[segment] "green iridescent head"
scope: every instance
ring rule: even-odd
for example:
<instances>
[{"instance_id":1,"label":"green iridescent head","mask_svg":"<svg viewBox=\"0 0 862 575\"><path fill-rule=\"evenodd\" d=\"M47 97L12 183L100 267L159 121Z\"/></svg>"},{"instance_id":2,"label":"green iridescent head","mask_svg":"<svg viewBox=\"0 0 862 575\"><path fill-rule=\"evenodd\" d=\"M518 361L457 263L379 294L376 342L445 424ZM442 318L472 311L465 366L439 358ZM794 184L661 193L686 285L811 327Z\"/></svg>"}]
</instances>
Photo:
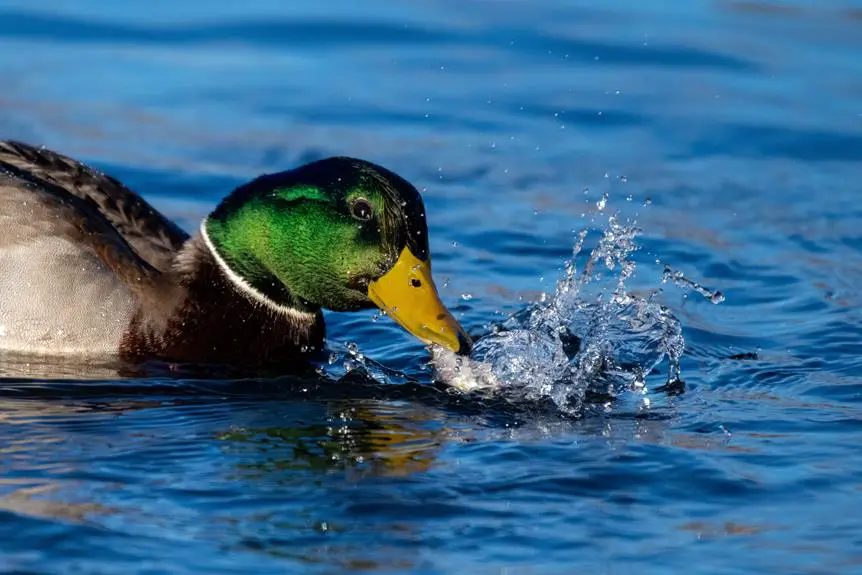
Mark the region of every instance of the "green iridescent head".
<instances>
[{"instance_id":1,"label":"green iridescent head","mask_svg":"<svg viewBox=\"0 0 862 575\"><path fill-rule=\"evenodd\" d=\"M432 277L424 205L417 189L398 175L378 165L352 158L336 157L314 162L289 171L264 175L235 190L206 218L203 228L210 244L232 272L261 296L278 305L309 312L322 308L338 311L353 311L378 306L419 339L463 352L470 347L469 337L440 302Z\"/></svg>"}]
</instances>

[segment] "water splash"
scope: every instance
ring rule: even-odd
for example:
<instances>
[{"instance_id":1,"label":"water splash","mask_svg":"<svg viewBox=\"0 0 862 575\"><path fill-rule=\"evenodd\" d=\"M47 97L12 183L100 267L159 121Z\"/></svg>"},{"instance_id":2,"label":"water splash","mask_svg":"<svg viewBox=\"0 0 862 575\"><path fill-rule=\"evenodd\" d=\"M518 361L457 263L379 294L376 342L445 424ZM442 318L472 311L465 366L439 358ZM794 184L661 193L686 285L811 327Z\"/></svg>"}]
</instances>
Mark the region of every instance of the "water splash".
<instances>
[{"instance_id":1,"label":"water splash","mask_svg":"<svg viewBox=\"0 0 862 575\"><path fill-rule=\"evenodd\" d=\"M588 254L581 271L576 265L591 230L583 229L576 236L572 258L566 262L564 275L557 283L553 294L491 327L491 332L477 341L470 357L462 357L437 347L432 348L432 362L438 378L454 388L466 392L500 393L521 400L551 400L566 413L579 413L589 392L612 398L626 392L638 393L644 406L648 406L646 377L667 360L667 383L678 382L680 375L679 363L685 344L680 324L670 311L653 300L655 292L644 298L627 292L626 283L637 267L631 256L639 248L635 241L640 232L633 221L621 222L617 213L609 216L595 247ZM603 195L599 211L605 209L606 199Z\"/></svg>"},{"instance_id":2,"label":"water splash","mask_svg":"<svg viewBox=\"0 0 862 575\"><path fill-rule=\"evenodd\" d=\"M691 289L704 297L714 304L718 304L723 302L725 298L721 291L716 290L712 290L686 277L682 271L676 271L669 265L665 263L662 279L662 283L671 282L678 287Z\"/></svg>"}]
</instances>

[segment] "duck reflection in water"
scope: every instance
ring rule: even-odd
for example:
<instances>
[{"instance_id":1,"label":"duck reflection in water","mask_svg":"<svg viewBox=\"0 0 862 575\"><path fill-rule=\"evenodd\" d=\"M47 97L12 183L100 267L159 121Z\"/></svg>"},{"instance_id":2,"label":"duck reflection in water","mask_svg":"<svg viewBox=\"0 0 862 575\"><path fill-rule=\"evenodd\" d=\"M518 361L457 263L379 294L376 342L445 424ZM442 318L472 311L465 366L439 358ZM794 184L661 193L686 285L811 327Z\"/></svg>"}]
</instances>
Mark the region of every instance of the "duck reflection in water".
<instances>
[{"instance_id":1,"label":"duck reflection in water","mask_svg":"<svg viewBox=\"0 0 862 575\"><path fill-rule=\"evenodd\" d=\"M230 430L217 434L227 452L244 460L236 466L242 478L272 479L280 472L303 470L314 472L347 471L354 477L371 475L402 476L428 471L432 466L449 433L444 424L445 419L441 413L430 407L402 402L386 402L374 400L346 400L327 403L325 420L280 427L268 425L232 426ZM283 481L296 481L296 474L285 474Z\"/></svg>"}]
</instances>

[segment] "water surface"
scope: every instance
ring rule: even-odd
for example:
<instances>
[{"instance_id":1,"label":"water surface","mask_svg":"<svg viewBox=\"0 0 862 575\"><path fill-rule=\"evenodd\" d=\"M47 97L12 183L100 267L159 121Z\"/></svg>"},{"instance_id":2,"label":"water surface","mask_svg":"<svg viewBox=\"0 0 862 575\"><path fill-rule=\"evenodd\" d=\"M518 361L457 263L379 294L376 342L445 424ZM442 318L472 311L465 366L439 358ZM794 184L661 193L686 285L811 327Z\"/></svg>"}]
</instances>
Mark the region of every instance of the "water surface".
<instances>
[{"instance_id":1,"label":"water surface","mask_svg":"<svg viewBox=\"0 0 862 575\"><path fill-rule=\"evenodd\" d=\"M44 144L114 174L190 230L225 193L251 177L331 154L357 155L393 168L423 190L440 293L472 333L487 334L553 302L582 229L589 230L573 263L580 274L605 239L614 255L612 270L600 259L570 325L609 358L622 368L542 386L534 371L506 381L519 395L456 391L435 379L427 350L390 321L370 313L328 315L333 360L320 367L330 380L269 377L209 379L159 372L119 377L111 366L73 367L4 359L0 384L0 571L14 573L670 573L856 573L862 563L862 340L860 167L862 159L862 6L852 1L543 2L426 0L414 2L153 2L138 3L0 1L1 135ZM679 325L681 385L664 386L673 370L656 331L633 332L627 296L667 312L665 326ZM674 273L724 295L706 298ZM629 247L613 232L612 217L633 236Z\"/></svg>"}]
</instances>

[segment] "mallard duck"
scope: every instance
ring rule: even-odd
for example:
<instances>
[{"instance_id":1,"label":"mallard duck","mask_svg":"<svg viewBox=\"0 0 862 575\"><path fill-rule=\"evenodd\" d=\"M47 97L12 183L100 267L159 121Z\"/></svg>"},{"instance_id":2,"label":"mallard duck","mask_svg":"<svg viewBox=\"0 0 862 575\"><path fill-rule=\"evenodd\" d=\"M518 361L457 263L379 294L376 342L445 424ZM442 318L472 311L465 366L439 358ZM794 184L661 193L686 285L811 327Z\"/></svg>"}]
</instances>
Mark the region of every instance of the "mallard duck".
<instances>
[{"instance_id":1,"label":"mallard duck","mask_svg":"<svg viewBox=\"0 0 862 575\"><path fill-rule=\"evenodd\" d=\"M425 211L421 196L413 185L388 169L360 159L333 156L287 171L263 175L231 191L190 235L117 180L58 153L18 142L0 142L0 349L43 354L115 354L124 360L163 359L167 361L240 364L296 362L322 349L326 333L322 310L352 311L378 307L419 340L464 354L471 348L471 339L441 302L432 277Z\"/></svg>"}]
</instances>

